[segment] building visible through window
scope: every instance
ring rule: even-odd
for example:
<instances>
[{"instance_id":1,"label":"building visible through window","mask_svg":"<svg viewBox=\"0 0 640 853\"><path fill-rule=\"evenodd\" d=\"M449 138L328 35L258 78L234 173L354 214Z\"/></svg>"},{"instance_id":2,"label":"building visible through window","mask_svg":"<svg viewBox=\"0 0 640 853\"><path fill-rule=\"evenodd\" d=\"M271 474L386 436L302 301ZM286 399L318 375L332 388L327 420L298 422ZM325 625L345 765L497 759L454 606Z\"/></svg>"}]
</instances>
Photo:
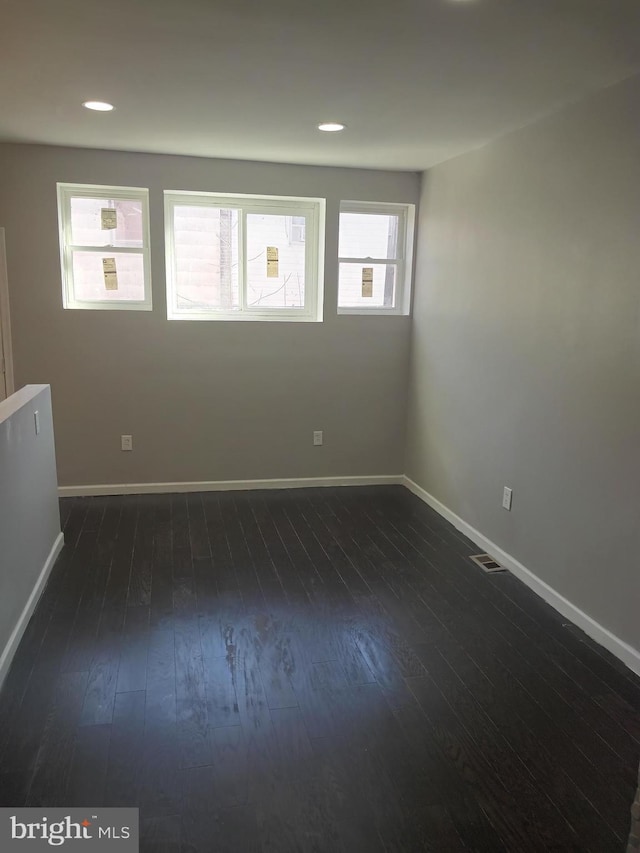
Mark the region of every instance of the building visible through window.
<instances>
[{"instance_id":1,"label":"building visible through window","mask_svg":"<svg viewBox=\"0 0 640 853\"><path fill-rule=\"evenodd\" d=\"M305 243L305 235L306 221L304 217L300 216L293 216L288 218L288 230L290 243Z\"/></svg>"}]
</instances>

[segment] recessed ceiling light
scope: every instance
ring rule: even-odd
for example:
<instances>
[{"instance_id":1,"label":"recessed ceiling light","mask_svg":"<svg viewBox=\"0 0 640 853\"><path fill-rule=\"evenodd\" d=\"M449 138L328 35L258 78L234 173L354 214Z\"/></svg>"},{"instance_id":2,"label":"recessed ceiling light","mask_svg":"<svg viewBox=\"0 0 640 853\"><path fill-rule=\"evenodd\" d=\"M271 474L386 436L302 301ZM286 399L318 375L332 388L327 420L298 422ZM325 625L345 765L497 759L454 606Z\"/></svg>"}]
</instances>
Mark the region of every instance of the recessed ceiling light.
<instances>
[{"instance_id":1,"label":"recessed ceiling light","mask_svg":"<svg viewBox=\"0 0 640 853\"><path fill-rule=\"evenodd\" d=\"M326 122L318 125L318 129L321 131L330 132L336 132L341 131L345 129L345 125L340 123L334 122Z\"/></svg>"},{"instance_id":2,"label":"recessed ceiling light","mask_svg":"<svg viewBox=\"0 0 640 853\"><path fill-rule=\"evenodd\" d=\"M87 101L82 104L85 108L96 111L104 111L104 112L113 110L114 106L110 103L98 101Z\"/></svg>"}]
</instances>

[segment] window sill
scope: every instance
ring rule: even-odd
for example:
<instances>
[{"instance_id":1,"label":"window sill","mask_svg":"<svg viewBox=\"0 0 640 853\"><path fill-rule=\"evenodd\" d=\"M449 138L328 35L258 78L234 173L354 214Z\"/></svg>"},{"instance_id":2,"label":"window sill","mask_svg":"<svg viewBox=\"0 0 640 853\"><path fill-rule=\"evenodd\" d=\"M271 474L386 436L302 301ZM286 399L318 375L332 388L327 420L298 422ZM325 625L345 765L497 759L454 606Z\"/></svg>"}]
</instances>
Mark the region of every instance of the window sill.
<instances>
[{"instance_id":1,"label":"window sill","mask_svg":"<svg viewBox=\"0 0 640 853\"><path fill-rule=\"evenodd\" d=\"M153 311L153 304L145 303L128 303L122 302L118 303L104 302L90 302L82 303L75 302L62 305L65 310L117 311Z\"/></svg>"},{"instance_id":2,"label":"window sill","mask_svg":"<svg viewBox=\"0 0 640 853\"><path fill-rule=\"evenodd\" d=\"M170 321L185 322L259 322L292 323L322 323L324 318L306 315L288 316L290 315L263 315L243 313L198 314L173 314L169 313L166 318Z\"/></svg>"},{"instance_id":3,"label":"window sill","mask_svg":"<svg viewBox=\"0 0 640 853\"><path fill-rule=\"evenodd\" d=\"M347 308L343 307L337 309L338 315L381 316L409 316L409 312L398 308L363 308L359 307Z\"/></svg>"}]
</instances>

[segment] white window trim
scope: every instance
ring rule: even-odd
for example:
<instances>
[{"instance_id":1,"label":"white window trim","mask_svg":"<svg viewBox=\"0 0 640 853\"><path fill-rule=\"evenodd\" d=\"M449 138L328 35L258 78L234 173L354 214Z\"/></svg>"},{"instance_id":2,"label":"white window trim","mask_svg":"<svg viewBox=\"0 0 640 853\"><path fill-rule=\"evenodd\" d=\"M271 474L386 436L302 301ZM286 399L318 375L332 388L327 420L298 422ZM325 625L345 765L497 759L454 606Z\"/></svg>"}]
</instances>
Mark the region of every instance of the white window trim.
<instances>
[{"instance_id":1,"label":"white window trim","mask_svg":"<svg viewBox=\"0 0 640 853\"><path fill-rule=\"evenodd\" d=\"M324 198L301 197L176 191L164 190L167 316L168 320L191 321L228 321L321 322L323 318L325 202ZM242 274L240 278L240 299L242 307L232 311L212 308L199 311L178 310L176 302L176 261L173 235L174 207L179 205L224 207L239 210L239 263ZM305 216L307 220L305 251L305 308L253 308L242 305L244 301L243 281L246 277L246 236L244 224L247 214L264 212L286 216Z\"/></svg>"},{"instance_id":2,"label":"white window trim","mask_svg":"<svg viewBox=\"0 0 640 853\"><path fill-rule=\"evenodd\" d=\"M393 307L337 306L337 314L342 315L409 315L410 309L415 219L415 205L394 203L341 200L340 205L340 213L362 213L390 215L396 214L399 216L398 257L394 259L365 257L367 258L338 257L338 290L337 299L339 303L339 276L341 263L352 263L378 265L393 265L397 267L396 291L396 303Z\"/></svg>"},{"instance_id":3,"label":"white window trim","mask_svg":"<svg viewBox=\"0 0 640 853\"><path fill-rule=\"evenodd\" d=\"M67 309L152 311L149 214L149 192L147 188L63 183L57 183L59 233L63 299L63 307ZM144 300L80 300L75 298L73 278L72 250L104 253L110 247L106 246L77 246L71 243L71 197L103 198L108 199L114 197L121 199L130 199L142 202L142 225L143 247L112 247L119 253L143 254Z\"/></svg>"}]
</instances>

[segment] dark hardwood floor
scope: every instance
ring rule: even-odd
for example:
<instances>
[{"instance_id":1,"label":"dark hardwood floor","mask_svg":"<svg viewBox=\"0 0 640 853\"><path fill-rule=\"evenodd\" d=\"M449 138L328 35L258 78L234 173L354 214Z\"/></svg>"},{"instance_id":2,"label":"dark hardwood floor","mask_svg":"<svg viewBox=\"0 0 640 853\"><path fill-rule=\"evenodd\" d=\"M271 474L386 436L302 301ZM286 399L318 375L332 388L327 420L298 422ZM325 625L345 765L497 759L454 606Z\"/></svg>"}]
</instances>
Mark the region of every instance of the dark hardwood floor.
<instances>
[{"instance_id":1,"label":"dark hardwood floor","mask_svg":"<svg viewBox=\"0 0 640 853\"><path fill-rule=\"evenodd\" d=\"M0 806L140 806L143 851L201 852L375 851L624 851L640 753L640 681L509 574L485 575L467 559L476 547L400 486L71 499L60 501L66 544L26 632L0 695Z\"/></svg>"}]
</instances>

